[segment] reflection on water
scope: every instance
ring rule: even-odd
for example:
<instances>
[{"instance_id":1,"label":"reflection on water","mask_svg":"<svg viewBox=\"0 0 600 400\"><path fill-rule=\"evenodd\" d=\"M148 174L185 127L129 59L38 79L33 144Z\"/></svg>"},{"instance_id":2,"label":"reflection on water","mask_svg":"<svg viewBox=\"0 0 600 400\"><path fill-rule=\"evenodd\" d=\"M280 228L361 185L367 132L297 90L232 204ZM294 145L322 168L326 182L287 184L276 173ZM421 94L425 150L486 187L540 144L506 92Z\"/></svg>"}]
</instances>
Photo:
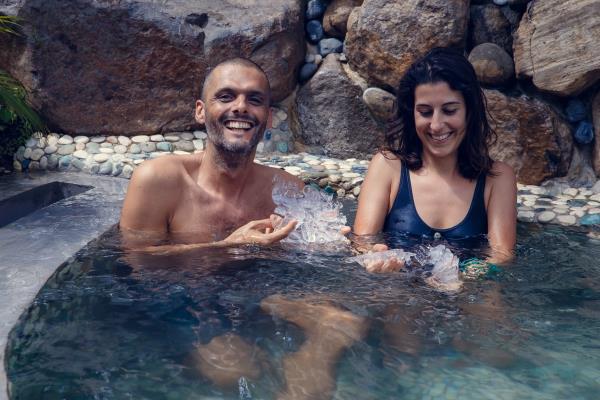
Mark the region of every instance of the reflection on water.
<instances>
[{"instance_id":1,"label":"reflection on water","mask_svg":"<svg viewBox=\"0 0 600 400\"><path fill-rule=\"evenodd\" d=\"M284 386L283 360L301 349L308 339L306 330L270 312L263 300L275 295L311 303L323 301L369 323L365 334L342 354L336 369L335 399L457 398L464 399L597 399L600 383L600 242L581 232L522 224L519 228L518 260L493 280L465 282L461 291L450 295L431 289L418 273L409 270L391 275L372 275L340 255L319 255L302 251L246 248L228 252L200 252L183 256L160 256L132 259L118 249L114 237L105 237L82 251L49 280L9 338L7 369L14 399L274 399ZM237 368L236 354L263 372L246 377L230 388L211 383L200 371L197 356L202 350L209 361L214 355ZM224 350L211 353L210 342Z\"/></svg>"}]
</instances>

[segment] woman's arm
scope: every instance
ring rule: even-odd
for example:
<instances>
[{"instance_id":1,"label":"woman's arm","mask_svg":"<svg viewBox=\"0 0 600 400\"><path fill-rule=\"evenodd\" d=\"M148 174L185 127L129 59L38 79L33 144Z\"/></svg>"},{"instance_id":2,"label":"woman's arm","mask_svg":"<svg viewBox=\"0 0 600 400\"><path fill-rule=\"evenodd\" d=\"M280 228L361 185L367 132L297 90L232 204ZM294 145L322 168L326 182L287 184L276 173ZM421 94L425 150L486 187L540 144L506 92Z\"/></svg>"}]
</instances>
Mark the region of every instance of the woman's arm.
<instances>
[{"instance_id":1,"label":"woman's arm","mask_svg":"<svg viewBox=\"0 0 600 400\"><path fill-rule=\"evenodd\" d=\"M395 173L400 174L400 162L397 158L388 159L380 152L375 155L371 161L364 181L362 184L358 204L358 208L354 224L354 233L357 235L371 235L379 233L382 230L386 216L390 207L391 201L392 184Z\"/></svg>"},{"instance_id":2,"label":"woman's arm","mask_svg":"<svg viewBox=\"0 0 600 400\"><path fill-rule=\"evenodd\" d=\"M515 174L512 168L508 164L501 162L495 162L492 170L496 175L487 179L491 182L490 194L487 207L488 225L488 238L491 249L491 254L488 262L498 264L509 262L514 256L514 249L516 242L516 225L517 221L516 202L517 191Z\"/></svg>"}]
</instances>

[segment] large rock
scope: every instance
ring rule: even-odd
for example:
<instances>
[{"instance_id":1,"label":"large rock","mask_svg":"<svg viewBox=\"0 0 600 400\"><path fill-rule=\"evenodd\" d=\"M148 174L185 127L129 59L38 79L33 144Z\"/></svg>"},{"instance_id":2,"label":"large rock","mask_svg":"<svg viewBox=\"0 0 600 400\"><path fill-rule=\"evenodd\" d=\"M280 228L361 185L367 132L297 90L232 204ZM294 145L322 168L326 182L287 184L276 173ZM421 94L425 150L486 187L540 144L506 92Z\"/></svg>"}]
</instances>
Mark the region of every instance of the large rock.
<instances>
[{"instance_id":1,"label":"large rock","mask_svg":"<svg viewBox=\"0 0 600 400\"><path fill-rule=\"evenodd\" d=\"M493 43L501 47L510 54L512 51L512 35L511 24L500 7L491 4L485 5L475 5L470 7L469 32L469 47L472 48L483 43Z\"/></svg>"},{"instance_id":2,"label":"large rock","mask_svg":"<svg viewBox=\"0 0 600 400\"><path fill-rule=\"evenodd\" d=\"M348 55L350 66L375 86L396 88L401 77L411 64L433 47L464 46L469 12L468 2L461 0L406 0L401 2L392 0L365 0L362 6L351 18L353 24L349 23L344 52Z\"/></svg>"},{"instance_id":3,"label":"large rock","mask_svg":"<svg viewBox=\"0 0 600 400\"><path fill-rule=\"evenodd\" d=\"M493 85L502 85L508 83L514 76L514 66L513 61L509 54L503 49L497 45L492 43L484 43L475 47L471 52L468 59L473 66L479 81L484 84Z\"/></svg>"},{"instance_id":4,"label":"large rock","mask_svg":"<svg viewBox=\"0 0 600 400\"><path fill-rule=\"evenodd\" d=\"M522 78L531 77L535 86L542 90L564 96L577 94L595 83L600 77L600 47L597 42L600 37L600 2L596 0L564 0L559 2L551 0L537 0L530 3L528 10L524 13L519 27L514 36L514 57L517 76Z\"/></svg>"},{"instance_id":5,"label":"large rock","mask_svg":"<svg viewBox=\"0 0 600 400\"><path fill-rule=\"evenodd\" d=\"M566 175L570 164L573 146L573 140L568 124L561 120L558 115L551 107L539 100L530 98L524 95L515 98L507 96L496 90L485 90L491 125L498 135L498 139L491 149L491 154L494 159L507 162L514 168L519 182L525 184L538 184L547 179Z\"/></svg>"},{"instance_id":6,"label":"large rock","mask_svg":"<svg viewBox=\"0 0 600 400\"><path fill-rule=\"evenodd\" d=\"M331 36L341 38L345 37L347 30L347 22L350 14L354 7L360 6L364 0L333 0L328 6L323 18L323 27L326 33Z\"/></svg>"},{"instance_id":7,"label":"large rock","mask_svg":"<svg viewBox=\"0 0 600 400\"><path fill-rule=\"evenodd\" d=\"M299 90L296 100L300 131L296 133L304 144L311 146L320 146L324 148L328 155L341 158L352 157L363 157L373 153L383 142L383 131L371 117L367 108L362 99L362 88L351 80L333 54L329 54L321 64L319 69L312 79Z\"/></svg>"},{"instance_id":8,"label":"large rock","mask_svg":"<svg viewBox=\"0 0 600 400\"><path fill-rule=\"evenodd\" d=\"M167 1L137 0L82 0L60 1L34 0L5 0L0 3L0 11L19 15L25 22L25 39L0 37L0 66L22 81L31 93L34 104L38 106L51 124L63 131L76 134L105 133L131 135L142 132L175 131L188 128L194 124L192 109L208 67L233 56L250 57L265 69L270 79L275 100L283 99L294 90L298 71L304 56L303 27L304 0L274 0L269 2L228 0Z\"/></svg>"},{"instance_id":9,"label":"large rock","mask_svg":"<svg viewBox=\"0 0 600 400\"><path fill-rule=\"evenodd\" d=\"M600 89L596 94L592 102L592 114L594 129L595 137L593 157L593 165L596 175L600 177Z\"/></svg>"}]
</instances>

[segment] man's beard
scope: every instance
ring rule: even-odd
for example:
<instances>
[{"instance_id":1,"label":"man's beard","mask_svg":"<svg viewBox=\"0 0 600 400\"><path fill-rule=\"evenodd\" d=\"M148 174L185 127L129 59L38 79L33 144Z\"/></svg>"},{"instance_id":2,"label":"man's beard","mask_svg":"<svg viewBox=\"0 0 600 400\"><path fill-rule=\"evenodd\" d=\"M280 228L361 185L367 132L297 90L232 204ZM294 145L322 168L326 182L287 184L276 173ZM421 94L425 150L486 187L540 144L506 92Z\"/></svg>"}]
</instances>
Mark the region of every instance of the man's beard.
<instances>
[{"instance_id":1,"label":"man's beard","mask_svg":"<svg viewBox=\"0 0 600 400\"><path fill-rule=\"evenodd\" d=\"M233 116L224 114L218 120L211 118L207 113L206 118L206 128L208 139L214 146L217 151L218 162L229 169L236 168L251 155L259 143L266 128L266 121L259 125L255 117L247 117ZM227 119L232 119L250 122L256 131L248 143L230 142L226 141L224 133L225 128L224 124Z\"/></svg>"}]
</instances>

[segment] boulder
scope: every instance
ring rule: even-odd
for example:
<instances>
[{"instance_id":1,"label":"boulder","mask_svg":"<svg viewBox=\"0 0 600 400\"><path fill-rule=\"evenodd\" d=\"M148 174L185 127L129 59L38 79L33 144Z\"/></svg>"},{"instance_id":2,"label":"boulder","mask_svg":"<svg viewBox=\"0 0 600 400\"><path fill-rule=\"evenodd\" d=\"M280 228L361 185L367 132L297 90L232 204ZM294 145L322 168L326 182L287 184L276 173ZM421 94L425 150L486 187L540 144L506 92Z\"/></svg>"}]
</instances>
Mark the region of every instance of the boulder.
<instances>
[{"instance_id":1,"label":"boulder","mask_svg":"<svg viewBox=\"0 0 600 400\"><path fill-rule=\"evenodd\" d=\"M597 0L565 0L558 2L550 0L537 0L530 3L527 11L523 15L519 27L514 36L514 56L516 73L519 78L532 78L533 83L537 88L557 95L568 96L580 93L600 79L600 47L597 42L600 35L600 5Z\"/></svg>"},{"instance_id":2,"label":"boulder","mask_svg":"<svg viewBox=\"0 0 600 400\"><path fill-rule=\"evenodd\" d=\"M437 47L463 47L465 43L469 9L468 2L461 0L406 0L401 2L392 0L365 0L356 13L352 11L345 44L345 52L353 69L366 78L371 85L386 88L396 88L400 79L411 64L432 48Z\"/></svg>"},{"instance_id":3,"label":"boulder","mask_svg":"<svg viewBox=\"0 0 600 400\"><path fill-rule=\"evenodd\" d=\"M378 88L371 87L364 91L363 96L363 100L367 106L374 118L380 122L385 123L393 121L397 115L397 102L396 98L393 94Z\"/></svg>"},{"instance_id":4,"label":"boulder","mask_svg":"<svg viewBox=\"0 0 600 400\"><path fill-rule=\"evenodd\" d=\"M592 102L592 114L594 129L595 140L594 141L593 161L593 165L596 175L600 177L600 89L596 94Z\"/></svg>"},{"instance_id":5,"label":"boulder","mask_svg":"<svg viewBox=\"0 0 600 400\"><path fill-rule=\"evenodd\" d=\"M508 83L514 76L514 66L513 61L509 54L503 49L497 45L492 43L484 43L474 47L468 58L475 70L479 81L484 84L491 85L502 85Z\"/></svg>"},{"instance_id":6,"label":"boulder","mask_svg":"<svg viewBox=\"0 0 600 400\"><path fill-rule=\"evenodd\" d=\"M470 7L469 32L469 38L468 36L469 47L472 48L483 43L493 43L499 46L511 55L512 51L512 32L511 24L503 12L502 9L492 4L485 5L475 5Z\"/></svg>"},{"instance_id":7,"label":"boulder","mask_svg":"<svg viewBox=\"0 0 600 400\"><path fill-rule=\"evenodd\" d=\"M371 117L367 108L361 98L363 90L358 84L354 83L346 73L334 54L330 54L323 61L312 79L299 90L296 101L297 117L299 124L296 134L302 143L310 147L322 147L328 155L341 158L354 157L364 157L373 153L383 142L383 131Z\"/></svg>"},{"instance_id":8,"label":"boulder","mask_svg":"<svg viewBox=\"0 0 600 400\"><path fill-rule=\"evenodd\" d=\"M345 37L347 30L347 24L349 16L353 9L353 8L361 5L364 0L333 0L328 6L323 18L323 28L328 35L342 39Z\"/></svg>"},{"instance_id":9,"label":"boulder","mask_svg":"<svg viewBox=\"0 0 600 400\"><path fill-rule=\"evenodd\" d=\"M126 0L115 1L81 0L51 2L44 0L5 0L0 3L0 13L18 14L25 22L23 38L0 35L0 66L25 84L35 105L40 109L51 125L71 134L100 134L105 133L129 135L144 132L174 131L188 129L194 124L192 109L208 67L233 56L249 57L265 69L272 85L274 100L278 101L289 95L295 87L299 69L304 57L303 25L305 0L275 0L267 2L243 2L230 0L166 1L148 1Z\"/></svg>"},{"instance_id":10,"label":"boulder","mask_svg":"<svg viewBox=\"0 0 600 400\"><path fill-rule=\"evenodd\" d=\"M504 161L513 167L520 183L538 185L546 179L563 176L567 174L572 155L573 141L569 125L560 119L557 113L548 105L537 99L522 95L518 97L509 97L496 90L484 90L490 117L490 122L497 135L497 142L491 147L491 154L494 159Z\"/></svg>"}]
</instances>

